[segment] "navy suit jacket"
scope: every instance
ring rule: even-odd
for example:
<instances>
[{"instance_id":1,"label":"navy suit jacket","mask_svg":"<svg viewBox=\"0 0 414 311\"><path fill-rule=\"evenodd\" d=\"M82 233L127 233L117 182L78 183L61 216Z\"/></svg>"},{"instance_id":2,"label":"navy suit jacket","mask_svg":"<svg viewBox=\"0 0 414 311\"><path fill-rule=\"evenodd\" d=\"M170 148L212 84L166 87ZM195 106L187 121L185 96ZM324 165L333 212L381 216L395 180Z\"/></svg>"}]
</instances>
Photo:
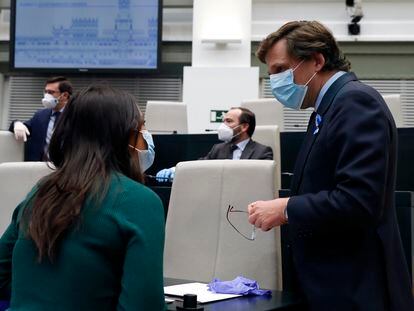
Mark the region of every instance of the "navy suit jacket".
<instances>
[{"instance_id":1,"label":"navy suit jacket","mask_svg":"<svg viewBox=\"0 0 414 311\"><path fill-rule=\"evenodd\" d=\"M272 149L268 146L263 145L254 141L250 139L242 153L240 159L254 159L273 160L273 153ZM209 152L205 157L201 158L202 160L221 159L232 159L233 152L231 149L232 143L228 142L226 143L215 144Z\"/></svg>"},{"instance_id":2,"label":"navy suit jacket","mask_svg":"<svg viewBox=\"0 0 414 311\"><path fill-rule=\"evenodd\" d=\"M52 113L52 109L45 108L47 109L42 109L36 112L30 120L23 122L27 127L29 129L30 135L25 145L25 161L44 161L44 150L46 143L46 137L48 124ZM13 132L14 128L14 120L10 126L9 131Z\"/></svg>"},{"instance_id":3,"label":"navy suit jacket","mask_svg":"<svg viewBox=\"0 0 414 311\"><path fill-rule=\"evenodd\" d=\"M288 216L289 246L298 283L308 302L311 310L320 311L381 310L405 311L414 310L414 305L407 266L404 257L396 217L394 198L396 166L397 132L392 116L380 94L370 87L358 81L354 73L347 73L334 82L325 94L317 111L322 120L316 127L315 112L311 118L306 136L297 159L292 182L291 195L287 208Z\"/></svg>"}]
</instances>

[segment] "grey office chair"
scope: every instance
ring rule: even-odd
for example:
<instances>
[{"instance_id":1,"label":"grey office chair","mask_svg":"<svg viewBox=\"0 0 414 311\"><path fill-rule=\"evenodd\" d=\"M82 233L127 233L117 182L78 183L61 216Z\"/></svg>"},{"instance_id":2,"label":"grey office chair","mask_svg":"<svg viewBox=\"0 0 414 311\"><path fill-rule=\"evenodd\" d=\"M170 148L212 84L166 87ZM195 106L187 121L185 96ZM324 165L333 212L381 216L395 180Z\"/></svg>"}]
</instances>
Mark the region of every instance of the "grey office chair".
<instances>
[{"instance_id":1,"label":"grey office chair","mask_svg":"<svg viewBox=\"0 0 414 311\"><path fill-rule=\"evenodd\" d=\"M13 133L6 131L0 131L0 163L5 162L16 162L24 160L24 143L16 140Z\"/></svg>"},{"instance_id":2,"label":"grey office chair","mask_svg":"<svg viewBox=\"0 0 414 311\"><path fill-rule=\"evenodd\" d=\"M175 132L175 133L184 134L188 132L187 111L187 105L181 102L157 101L148 101L147 103L145 115L146 124L146 128L151 132L160 134L167 133L167 134Z\"/></svg>"},{"instance_id":3,"label":"grey office chair","mask_svg":"<svg viewBox=\"0 0 414 311\"><path fill-rule=\"evenodd\" d=\"M255 113L256 119L256 125L277 125L280 131L284 131L284 119L283 106L276 99L270 98L258 98L260 99L246 100L242 100L241 106L250 110Z\"/></svg>"},{"instance_id":4,"label":"grey office chair","mask_svg":"<svg viewBox=\"0 0 414 311\"><path fill-rule=\"evenodd\" d=\"M276 195L278 194L278 190L280 190L281 186L281 165L280 142L280 138L279 127L276 125L258 125L255 129L252 139L260 143L271 147L273 151L273 158L275 162L275 185Z\"/></svg>"},{"instance_id":5,"label":"grey office chair","mask_svg":"<svg viewBox=\"0 0 414 311\"><path fill-rule=\"evenodd\" d=\"M48 167L46 162L9 162L0 164L0 196L1 200L0 215L0 234L2 234L10 223L13 211L21 201L23 201L26 196L40 178L52 172L52 170Z\"/></svg>"},{"instance_id":6,"label":"grey office chair","mask_svg":"<svg viewBox=\"0 0 414 311\"><path fill-rule=\"evenodd\" d=\"M397 127L404 127L404 123L402 110L401 103L401 98L400 94L384 94L386 95L382 95L386 103L392 114L395 121Z\"/></svg>"},{"instance_id":7,"label":"grey office chair","mask_svg":"<svg viewBox=\"0 0 414 311\"><path fill-rule=\"evenodd\" d=\"M227 220L228 205L232 205L234 209L247 211L247 204L257 200L266 200L274 198L275 184L274 180L275 162L270 160L208 160L200 161L180 162L176 168L176 175L173 183L166 226L166 234L164 268L164 277L185 279L203 282L208 282L215 278L230 280L240 275L257 280L262 288L280 289L282 284L280 238L280 231L278 227L266 233L256 229L256 239L252 241L248 239L253 231L253 226L248 223L247 213L237 212L230 217L233 224L239 231L238 233Z\"/></svg>"}]
</instances>

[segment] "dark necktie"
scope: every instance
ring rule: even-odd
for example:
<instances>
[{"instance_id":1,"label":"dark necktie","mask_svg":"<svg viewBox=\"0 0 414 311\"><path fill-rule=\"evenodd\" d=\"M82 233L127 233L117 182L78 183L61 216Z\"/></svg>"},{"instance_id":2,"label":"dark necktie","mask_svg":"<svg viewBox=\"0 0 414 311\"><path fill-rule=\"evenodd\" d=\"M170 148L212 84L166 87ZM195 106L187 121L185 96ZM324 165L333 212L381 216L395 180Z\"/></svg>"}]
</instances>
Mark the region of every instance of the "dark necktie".
<instances>
[{"instance_id":1,"label":"dark necktie","mask_svg":"<svg viewBox=\"0 0 414 311\"><path fill-rule=\"evenodd\" d=\"M48 148L52 135L57 123L60 113L60 111L56 111L58 112L53 112L49 121L46 134L44 149L44 156L43 160L47 161L48 159Z\"/></svg>"},{"instance_id":2,"label":"dark necktie","mask_svg":"<svg viewBox=\"0 0 414 311\"><path fill-rule=\"evenodd\" d=\"M234 144L231 144L230 146L230 150L229 157L227 158L232 159L233 159L233 153L237 148L238 150L238 146Z\"/></svg>"},{"instance_id":3,"label":"dark necktie","mask_svg":"<svg viewBox=\"0 0 414 311\"><path fill-rule=\"evenodd\" d=\"M314 125L315 121L316 111L313 111L311 115L308 123L307 130L308 132Z\"/></svg>"},{"instance_id":4,"label":"dark necktie","mask_svg":"<svg viewBox=\"0 0 414 311\"><path fill-rule=\"evenodd\" d=\"M54 112L53 115L54 117L55 115L55 119L54 123L53 128L55 128L58 121L59 117L61 113L60 111L56 111L58 112Z\"/></svg>"}]
</instances>

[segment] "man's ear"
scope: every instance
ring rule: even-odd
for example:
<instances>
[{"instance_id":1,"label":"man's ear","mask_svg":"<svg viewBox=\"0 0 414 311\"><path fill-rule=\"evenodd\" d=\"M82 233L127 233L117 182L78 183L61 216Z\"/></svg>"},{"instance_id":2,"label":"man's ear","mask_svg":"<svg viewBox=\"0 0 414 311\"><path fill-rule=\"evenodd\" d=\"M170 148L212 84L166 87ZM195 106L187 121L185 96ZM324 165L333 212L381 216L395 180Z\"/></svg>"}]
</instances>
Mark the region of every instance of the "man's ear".
<instances>
[{"instance_id":1,"label":"man's ear","mask_svg":"<svg viewBox=\"0 0 414 311\"><path fill-rule=\"evenodd\" d=\"M242 123L241 125L241 129L243 132L247 132L249 128L249 124L247 123Z\"/></svg>"},{"instance_id":2,"label":"man's ear","mask_svg":"<svg viewBox=\"0 0 414 311\"><path fill-rule=\"evenodd\" d=\"M69 100L70 96L68 92L63 92L62 95L67 101Z\"/></svg>"},{"instance_id":3,"label":"man's ear","mask_svg":"<svg viewBox=\"0 0 414 311\"><path fill-rule=\"evenodd\" d=\"M326 63L325 58L322 53L317 53L317 52L313 54L313 58L316 71L321 71L325 64Z\"/></svg>"}]
</instances>

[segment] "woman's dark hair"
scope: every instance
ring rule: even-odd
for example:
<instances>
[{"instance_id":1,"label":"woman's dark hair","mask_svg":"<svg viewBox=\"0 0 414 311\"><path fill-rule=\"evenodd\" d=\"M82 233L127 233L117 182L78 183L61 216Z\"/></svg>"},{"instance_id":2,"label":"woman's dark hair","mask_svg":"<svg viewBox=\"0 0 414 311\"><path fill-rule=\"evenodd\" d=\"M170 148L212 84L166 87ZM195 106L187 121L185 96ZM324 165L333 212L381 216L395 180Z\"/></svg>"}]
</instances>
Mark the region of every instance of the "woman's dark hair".
<instances>
[{"instance_id":1,"label":"woman's dark hair","mask_svg":"<svg viewBox=\"0 0 414 311\"><path fill-rule=\"evenodd\" d=\"M341 52L335 39L331 32L323 25L316 21L293 21L285 24L276 31L268 35L260 44L256 52L256 56L260 59L261 62L266 63L265 59L268 52L277 42L285 38L287 43L288 54L299 59L310 59L314 53L321 53L325 59L325 64L321 71L339 70L346 71L350 71L350 63Z\"/></svg>"},{"instance_id":2,"label":"woman's dark hair","mask_svg":"<svg viewBox=\"0 0 414 311\"><path fill-rule=\"evenodd\" d=\"M138 129L142 122L140 112L133 97L128 94L105 85L93 85L81 91L68 102L55 130L49 146L49 156L51 161L57 169L40 181L37 191L33 199L33 207L24 210L22 226L33 240L38 250L38 258L40 262L46 257L53 261L59 242L68 229L76 225L80 217L82 206L87 198L99 202L105 195L113 172L118 172L142 183L142 178L137 155L129 152L128 143L130 133Z\"/></svg>"}]
</instances>

